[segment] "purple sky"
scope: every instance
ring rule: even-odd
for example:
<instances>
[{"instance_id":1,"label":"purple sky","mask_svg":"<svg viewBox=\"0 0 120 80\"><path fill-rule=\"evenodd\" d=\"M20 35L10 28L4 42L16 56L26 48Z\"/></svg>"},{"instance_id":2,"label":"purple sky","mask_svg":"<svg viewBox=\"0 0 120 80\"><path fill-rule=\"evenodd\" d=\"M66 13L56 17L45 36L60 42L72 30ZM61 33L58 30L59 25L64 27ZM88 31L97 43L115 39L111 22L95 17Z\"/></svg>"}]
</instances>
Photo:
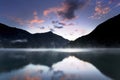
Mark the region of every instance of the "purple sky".
<instances>
[{"instance_id":1,"label":"purple sky","mask_svg":"<svg viewBox=\"0 0 120 80\"><path fill-rule=\"evenodd\" d=\"M52 31L52 32L62 36L67 39L72 40L73 40L81 36L85 35L89 33L98 25L108 19L118 14L120 14L120 0L0 0L0 23L2 23L6 24L10 26L14 26L18 28L26 30L32 33L41 33L45 32Z\"/></svg>"}]
</instances>

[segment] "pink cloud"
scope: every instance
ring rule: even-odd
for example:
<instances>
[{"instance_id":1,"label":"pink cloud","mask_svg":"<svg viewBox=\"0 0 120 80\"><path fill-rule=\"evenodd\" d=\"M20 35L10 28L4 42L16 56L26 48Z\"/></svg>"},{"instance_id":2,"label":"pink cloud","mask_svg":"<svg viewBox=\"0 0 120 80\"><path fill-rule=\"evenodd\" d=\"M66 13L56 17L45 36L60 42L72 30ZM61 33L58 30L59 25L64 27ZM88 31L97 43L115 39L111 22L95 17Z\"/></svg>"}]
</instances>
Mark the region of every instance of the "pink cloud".
<instances>
[{"instance_id":1,"label":"pink cloud","mask_svg":"<svg viewBox=\"0 0 120 80\"><path fill-rule=\"evenodd\" d=\"M57 17L61 18L63 20L69 20L73 19L77 17L75 14L75 11L79 10L80 9L81 9L87 5L89 4L87 3L91 1L89 0L80 1L78 0L65 0L61 5L61 6L50 8L46 10L44 10L43 14L44 16L48 16L49 14L54 13L58 16Z\"/></svg>"},{"instance_id":2,"label":"pink cloud","mask_svg":"<svg viewBox=\"0 0 120 80\"><path fill-rule=\"evenodd\" d=\"M32 77L28 75L25 75L23 79L24 80L42 80L41 77ZM13 79L11 80L19 80L20 77L15 77L17 76L13 77Z\"/></svg>"},{"instance_id":3,"label":"pink cloud","mask_svg":"<svg viewBox=\"0 0 120 80\"><path fill-rule=\"evenodd\" d=\"M51 13L55 13L60 9L58 8L50 8L46 10L44 10L43 15L46 16L47 16Z\"/></svg>"},{"instance_id":4,"label":"pink cloud","mask_svg":"<svg viewBox=\"0 0 120 80\"><path fill-rule=\"evenodd\" d=\"M95 6L93 15L88 18L97 19L99 19L105 15L107 14L114 9L118 7L120 7L120 1L116 0L110 0L106 3L105 3L102 1L98 0L96 3L96 6ZM113 7L110 6L112 5ZM113 5L114 5L115 6L113 6Z\"/></svg>"},{"instance_id":5,"label":"pink cloud","mask_svg":"<svg viewBox=\"0 0 120 80\"><path fill-rule=\"evenodd\" d=\"M31 19L28 23L32 24L36 23L40 24L44 22L44 20L40 19L33 19L32 21Z\"/></svg>"},{"instance_id":6,"label":"pink cloud","mask_svg":"<svg viewBox=\"0 0 120 80\"><path fill-rule=\"evenodd\" d=\"M94 9L94 14L91 16L89 17L95 19L100 19L103 15L107 14L111 11L111 7L110 9L109 5L105 4L107 5L103 5L102 2L98 1L96 4L95 11Z\"/></svg>"},{"instance_id":7,"label":"pink cloud","mask_svg":"<svg viewBox=\"0 0 120 80\"><path fill-rule=\"evenodd\" d=\"M26 24L28 24L28 27L35 27L36 25L40 25L46 21L44 20L39 18L38 14L35 10L33 13L33 19L29 20L26 20Z\"/></svg>"},{"instance_id":8,"label":"pink cloud","mask_svg":"<svg viewBox=\"0 0 120 80\"><path fill-rule=\"evenodd\" d=\"M33 11L34 18L33 19L28 21L28 23L32 24L36 23L40 24L45 22L44 21L43 19L39 19L39 18L36 11L34 13Z\"/></svg>"},{"instance_id":9,"label":"pink cloud","mask_svg":"<svg viewBox=\"0 0 120 80\"><path fill-rule=\"evenodd\" d=\"M57 15L56 17L62 18L61 17L58 13L58 12L62 12L60 11L65 12L67 8L67 7L63 2L61 6L62 7L56 7L50 8L46 10L44 10L43 15L47 17L49 14L53 13Z\"/></svg>"},{"instance_id":10,"label":"pink cloud","mask_svg":"<svg viewBox=\"0 0 120 80\"><path fill-rule=\"evenodd\" d=\"M45 20L41 19L38 17L38 14L35 10L33 13L33 19L29 20L23 20L23 19L11 16L7 17L9 18L15 22L19 23L21 25L25 25L34 26L34 24L39 24L39 25L45 22Z\"/></svg>"}]
</instances>

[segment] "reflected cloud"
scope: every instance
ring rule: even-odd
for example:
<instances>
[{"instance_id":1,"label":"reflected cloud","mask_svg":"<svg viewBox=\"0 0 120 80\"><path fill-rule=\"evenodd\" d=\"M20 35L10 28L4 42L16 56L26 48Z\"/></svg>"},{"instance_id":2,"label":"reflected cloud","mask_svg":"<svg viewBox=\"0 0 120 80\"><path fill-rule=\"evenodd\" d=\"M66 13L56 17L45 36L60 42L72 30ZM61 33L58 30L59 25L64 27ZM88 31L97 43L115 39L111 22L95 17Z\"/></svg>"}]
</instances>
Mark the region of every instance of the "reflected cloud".
<instances>
[{"instance_id":1,"label":"reflected cloud","mask_svg":"<svg viewBox=\"0 0 120 80\"><path fill-rule=\"evenodd\" d=\"M71 57L68 57L59 62L56 63L51 66L53 67L50 67L42 65L36 65L30 64L26 66L21 69L12 71L10 72L4 73L0 73L0 80L111 80L111 79L102 74L99 70L90 63L83 61L73 56L69 56Z\"/></svg>"}]
</instances>

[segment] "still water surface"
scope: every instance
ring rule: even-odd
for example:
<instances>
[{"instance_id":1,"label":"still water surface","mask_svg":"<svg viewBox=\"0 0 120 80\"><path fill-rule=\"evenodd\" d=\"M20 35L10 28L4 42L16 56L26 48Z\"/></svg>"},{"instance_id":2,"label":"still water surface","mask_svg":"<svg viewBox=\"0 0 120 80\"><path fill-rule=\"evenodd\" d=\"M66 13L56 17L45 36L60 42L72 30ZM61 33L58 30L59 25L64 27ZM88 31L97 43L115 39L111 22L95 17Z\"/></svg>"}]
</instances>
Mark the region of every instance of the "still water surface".
<instances>
[{"instance_id":1,"label":"still water surface","mask_svg":"<svg viewBox=\"0 0 120 80\"><path fill-rule=\"evenodd\" d=\"M90 48L84 49L86 48L76 49L53 49L47 49L43 48L41 49L0 49L0 80L120 80L120 49L118 48L106 48Z\"/></svg>"}]
</instances>

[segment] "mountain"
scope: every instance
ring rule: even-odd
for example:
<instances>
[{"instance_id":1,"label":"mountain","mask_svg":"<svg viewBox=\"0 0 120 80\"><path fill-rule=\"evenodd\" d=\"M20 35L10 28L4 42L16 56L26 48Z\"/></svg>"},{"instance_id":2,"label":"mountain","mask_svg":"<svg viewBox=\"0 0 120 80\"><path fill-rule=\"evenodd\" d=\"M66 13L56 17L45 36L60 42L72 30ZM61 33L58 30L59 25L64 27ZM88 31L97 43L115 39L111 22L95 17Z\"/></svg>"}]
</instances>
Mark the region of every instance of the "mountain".
<instances>
[{"instance_id":1,"label":"mountain","mask_svg":"<svg viewBox=\"0 0 120 80\"><path fill-rule=\"evenodd\" d=\"M57 35L52 33L53 32L49 32L45 33L40 33L34 34L31 36L29 41L32 43L29 43L33 45L31 47L46 47L44 48L48 47L52 48L61 47L65 46L68 42L69 41L65 39L60 36ZM36 46L36 45L37 45L38 46Z\"/></svg>"},{"instance_id":2,"label":"mountain","mask_svg":"<svg viewBox=\"0 0 120 80\"><path fill-rule=\"evenodd\" d=\"M110 19L99 25L98 24L98 28L97 26L96 29L89 34L85 36L83 36L74 41L73 41L69 43L69 47L120 47L120 27L119 29L120 25L120 14Z\"/></svg>"},{"instance_id":3,"label":"mountain","mask_svg":"<svg viewBox=\"0 0 120 80\"><path fill-rule=\"evenodd\" d=\"M53 47L51 48L56 47L61 47L67 44L68 42L68 40L66 40L60 36L57 35L52 33L53 32L42 33L32 34L24 30L11 27L8 26L3 24L0 24L0 47L3 48L32 48L47 47Z\"/></svg>"}]
</instances>

